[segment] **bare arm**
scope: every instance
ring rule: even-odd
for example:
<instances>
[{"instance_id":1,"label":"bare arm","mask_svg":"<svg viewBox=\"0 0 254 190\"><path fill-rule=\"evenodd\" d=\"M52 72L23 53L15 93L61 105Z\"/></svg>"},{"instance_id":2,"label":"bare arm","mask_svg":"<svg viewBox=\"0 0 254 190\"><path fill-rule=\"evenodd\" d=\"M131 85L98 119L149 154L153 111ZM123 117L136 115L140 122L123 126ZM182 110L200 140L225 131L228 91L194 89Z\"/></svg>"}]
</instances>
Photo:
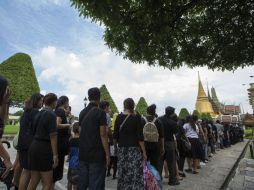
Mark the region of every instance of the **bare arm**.
<instances>
[{"instance_id":1,"label":"bare arm","mask_svg":"<svg viewBox=\"0 0 254 190\"><path fill-rule=\"evenodd\" d=\"M107 133L106 126L100 126L100 134L101 140L106 156L107 162L107 166L109 163L109 159L110 155L109 152L108 137Z\"/></svg>"},{"instance_id":2,"label":"bare arm","mask_svg":"<svg viewBox=\"0 0 254 190\"><path fill-rule=\"evenodd\" d=\"M63 129L71 127L70 126L70 124L62 124L62 120L61 117L57 117L57 128L59 129Z\"/></svg>"},{"instance_id":3,"label":"bare arm","mask_svg":"<svg viewBox=\"0 0 254 190\"><path fill-rule=\"evenodd\" d=\"M57 143L57 134L52 134L54 135L50 135L50 139L51 147L53 155L53 163L54 161L53 165L53 168L57 167L58 163L58 158Z\"/></svg>"},{"instance_id":4,"label":"bare arm","mask_svg":"<svg viewBox=\"0 0 254 190\"><path fill-rule=\"evenodd\" d=\"M161 154L162 155L164 155L165 151L164 140L164 138L160 138Z\"/></svg>"},{"instance_id":5,"label":"bare arm","mask_svg":"<svg viewBox=\"0 0 254 190\"><path fill-rule=\"evenodd\" d=\"M141 148L143 155L144 160L147 160L147 157L145 148L144 141L139 141L139 144Z\"/></svg>"}]
</instances>

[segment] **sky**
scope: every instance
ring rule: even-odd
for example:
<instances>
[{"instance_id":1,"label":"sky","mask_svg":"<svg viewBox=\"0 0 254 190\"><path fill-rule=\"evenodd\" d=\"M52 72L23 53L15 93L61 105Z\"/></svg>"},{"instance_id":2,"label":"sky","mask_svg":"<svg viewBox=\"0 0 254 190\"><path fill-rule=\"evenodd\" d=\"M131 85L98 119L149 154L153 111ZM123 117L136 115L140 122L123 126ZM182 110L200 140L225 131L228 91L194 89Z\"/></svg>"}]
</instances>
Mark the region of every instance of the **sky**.
<instances>
[{"instance_id":1,"label":"sky","mask_svg":"<svg viewBox=\"0 0 254 190\"><path fill-rule=\"evenodd\" d=\"M138 65L124 59L106 46L103 39L104 27L90 21L79 16L77 11L70 4L70 0L0 0L0 63L17 52L27 53L31 56L42 93L54 92L59 96L64 95L68 96L75 115L78 115L84 106L84 97L87 96L87 90L91 87L99 87L103 84L106 85L119 110L123 108L122 103L125 98L132 97L136 103L140 97L144 96L149 104L156 103L158 114L163 114L166 106L171 106L175 107L177 112L184 107L191 111L195 110L195 105L198 88L198 70L205 89L207 89L207 83L210 88L215 87L219 100L224 103L240 105L245 112L252 112L248 102L248 94L247 94L248 83L254 82L249 76L254 75L254 67L249 67L231 72L211 71L204 67L200 68L190 69L186 67L171 71L160 67L150 67L145 64Z\"/></svg>"}]
</instances>

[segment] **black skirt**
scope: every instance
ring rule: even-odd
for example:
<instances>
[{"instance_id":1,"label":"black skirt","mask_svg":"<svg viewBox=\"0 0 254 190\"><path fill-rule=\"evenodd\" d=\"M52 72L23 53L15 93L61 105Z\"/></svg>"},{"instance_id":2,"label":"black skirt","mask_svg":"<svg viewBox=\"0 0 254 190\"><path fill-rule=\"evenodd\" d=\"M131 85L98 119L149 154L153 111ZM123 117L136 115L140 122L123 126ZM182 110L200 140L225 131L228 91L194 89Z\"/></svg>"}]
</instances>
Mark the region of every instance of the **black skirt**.
<instances>
[{"instance_id":1,"label":"black skirt","mask_svg":"<svg viewBox=\"0 0 254 190\"><path fill-rule=\"evenodd\" d=\"M187 155L188 158L197 159L201 159L202 157L202 149L200 145L200 142L198 138L188 138L191 144L191 150Z\"/></svg>"},{"instance_id":2,"label":"black skirt","mask_svg":"<svg viewBox=\"0 0 254 190\"><path fill-rule=\"evenodd\" d=\"M29 166L30 170L35 171L39 171L43 172L52 170L53 162L53 157L52 153L51 146L50 142L34 140L32 143L28 152L28 156Z\"/></svg>"},{"instance_id":3,"label":"black skirt","mask_svg":"<svg viewBox=\"0 0 254 190\"><path fill-rule=\"evenodd\" d=\"M30 170L28 159L28 151L18 151L19 157L19 162L21 167L27 170Z\"/></svg>"}]
</instances>

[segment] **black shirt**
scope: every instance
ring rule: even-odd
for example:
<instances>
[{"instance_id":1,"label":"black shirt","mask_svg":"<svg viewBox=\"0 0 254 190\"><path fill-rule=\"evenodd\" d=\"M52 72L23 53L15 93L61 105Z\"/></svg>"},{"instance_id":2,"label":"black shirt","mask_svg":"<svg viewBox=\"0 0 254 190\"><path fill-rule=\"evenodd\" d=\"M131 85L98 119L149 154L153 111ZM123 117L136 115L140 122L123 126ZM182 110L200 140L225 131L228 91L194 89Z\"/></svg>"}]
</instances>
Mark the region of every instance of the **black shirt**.
<instances>
[{"instance_id":1,"label":"black shirt","mask_svg":"<svg viewBox=\"0 0 254 190\"><path fill-rule=\"evenodd\" d=\"M92 162L105 162L105 152L101 141L100 132L100 126L105 126L105 128L107 127L107 123L106 114L102 109L98 108L97 104L93 103L89 103L89 104L86 108L82 110L79 116L79 123L81 127L80 140L80 148L79 157L81 161Z\"/></svg>"},{"instance_id":2,"label":"black shirt","mask_svg":"<svg viewBox=\"0 0 254 190\"><path fill-rule=\"evenodd\" d=\"M32 141L36 131L36 127L33 123L36 117L36 116L39 112L39 110L37 109L32 108L32 109L25 110L20 119L20 128L18 140L18 147L17 145L18 150L28 150Z\"/></svg>"},{"instance_id":3,"label":"black shirt","mask_svg":"<svg viewBox=\"0 0 254 190\"><path fill-rule=\"evenodd\" d=\"M177 122L170 118L165 115L159 118L159 119L161 122L163 126L164 130L164 140L165 142L170 141L174 141L174 139L173 135L177 133L178 131Z\"/></svg>"},{"instance_id":4,"label":"black shirt","mask_svg":"<svg viewBox=\"0 0 254 190\"><path fill-rule=\"evenodd\" d=\"M0 117L0 138L1 140L3 135L4 129L4 122Z\"/></svg>"},{"instance_id":5,"label":"black shirt","mask_svg":"<svg viewBox=\"0 0 254 190\"><path fill-rule=\"evenodd\" d=\"M57 108L55 111L56 116L61 118L62 119L62 123L60 124L67 124L67 120L66 115L64 109L60 108ZM59 128L57 129L58 133L58 138L68 138L68 140L70 136L69 132L69 129L67 128L59 129Z\"/></svg>"},{"instance_id":6,"label":"black shirt","mask_svg":"<svg viewBox=\"0 0 254 190\"><path fill-rule=\"evenodd\" d=\"M69 148L75 147L79 148L79 138L71 138L69 142Z\"/></svg>"},{"instance_id":7,"label":"black shirt","mask_svg":"<svg viewBox=\"0 0 254 190\"><path fill-rule=\"evenodd\" d=\"M143 132L143 127L141 121L141 116L139 115L130 115L129 117L124 124L121 130L120 131L120 127L123 122L127 116L128 115L120 114L119 114L116 119L115 123L114 134L114 139L116 139L118 141L119 147L135 147L139 146L139 141L144 141Z\"/></svg>"},{"instance_id":8,"label":"black shirt","mask_svg":"<svg viewBox=\"0 0 254 190\"><path fill-rule=\"evenodd\" d=\"M50 142L50 136L53 135L57 134L56 120L56 116L54 112L53 111L46 108L44 108L37 114L34 123L32 124L37 126L36 127L35 140L46 141Z\"/></svg>"}]
</instances>

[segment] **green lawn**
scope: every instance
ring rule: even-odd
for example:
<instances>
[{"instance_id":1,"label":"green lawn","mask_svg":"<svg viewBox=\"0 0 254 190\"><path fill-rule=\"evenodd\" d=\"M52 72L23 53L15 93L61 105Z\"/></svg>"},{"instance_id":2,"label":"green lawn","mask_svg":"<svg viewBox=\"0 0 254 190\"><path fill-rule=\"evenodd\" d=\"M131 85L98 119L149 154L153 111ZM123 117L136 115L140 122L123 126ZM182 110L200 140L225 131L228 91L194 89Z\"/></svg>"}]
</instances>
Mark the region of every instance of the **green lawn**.
<instances>
[{"instance_id":1,"label":"green lawn","mask_svg":"<svg viewBox=\"0 0 254 190\"><path fill-rule=\"evenodd\" d=\"M4 131L4 135L10 135L17 134L19 130L19 126L15 125L5 125Z\"/></svg>"},{"instance_id":2,"label":"green lawn","mask_svg":"<svg viewBox=\"0 0 254 190\"><path fill-rule=\"evenodd\" d=\"M248 139L252 139L252 129L246 129L245 132L245 138Z\"/></svg>"}]
</instances>

